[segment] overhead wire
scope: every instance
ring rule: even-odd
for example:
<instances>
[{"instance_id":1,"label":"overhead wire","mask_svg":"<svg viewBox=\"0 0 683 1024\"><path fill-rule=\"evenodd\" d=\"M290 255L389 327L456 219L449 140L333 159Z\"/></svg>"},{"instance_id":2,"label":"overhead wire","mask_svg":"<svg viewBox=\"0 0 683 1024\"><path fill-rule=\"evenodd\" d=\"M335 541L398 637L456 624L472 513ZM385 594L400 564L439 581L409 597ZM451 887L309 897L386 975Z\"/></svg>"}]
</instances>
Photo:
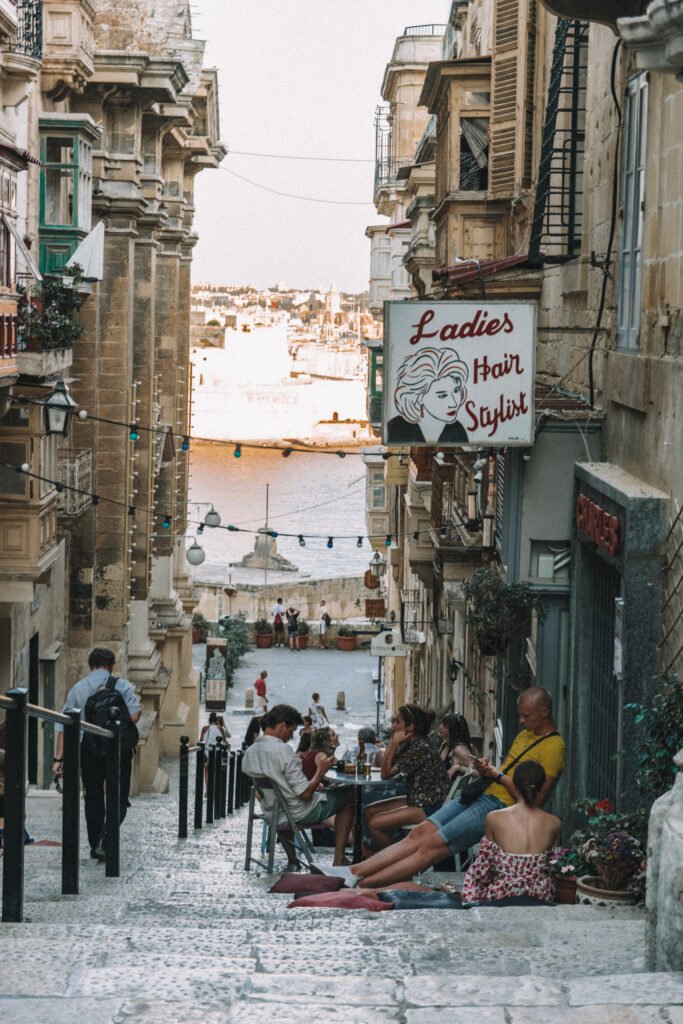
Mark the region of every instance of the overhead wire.
<instances>
[{"instance_id":1,"label":"overhead wire","mask_svg":"<svg viewBox=\"0 0 683 1024\"><path fill-rule=\"evenodd\" d=\"M226 167L222 166L218 169L236 178L257 188L278 196L298 200L332 205L351 206L373 206L374 204L370 201L354 201L336 200L293 194L275 189L256 182Z\"/></svg>"},{"instance_id":2,"label":"overhead wire","mask_svg":"<svg viewBox=\"0 0 683 1024\"><path fill-rule=\"evenodd\" d=\"M247 151L240 151L229 148L228 155L240 155L255 157L274 159L327 162L352 163L365 163L374 164L375 160L371 158L342 158L315 156L293 155L251 152Z\"/></svg>"}]
</instances>

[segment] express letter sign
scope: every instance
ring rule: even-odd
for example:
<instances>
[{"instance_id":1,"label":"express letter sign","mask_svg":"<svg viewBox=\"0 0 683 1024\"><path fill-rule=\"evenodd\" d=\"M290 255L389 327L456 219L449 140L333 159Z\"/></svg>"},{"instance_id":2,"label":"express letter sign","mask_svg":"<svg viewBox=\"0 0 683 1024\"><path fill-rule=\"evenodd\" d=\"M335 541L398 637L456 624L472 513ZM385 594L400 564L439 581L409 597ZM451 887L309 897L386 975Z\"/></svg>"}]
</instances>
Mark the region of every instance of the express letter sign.
<instances>
[{"instance_id":1,"label":"express letter sign","mask_svg":"<svg viewBox=\"0 0 683 1024\"><path fill-rule=\"evenodd\" d=\"M585 495L579 494L576 507L576 525L578 530L609 555L616 555L620 547L620 525L618 517L608 512Z\"/></svg>"}]
</instances>

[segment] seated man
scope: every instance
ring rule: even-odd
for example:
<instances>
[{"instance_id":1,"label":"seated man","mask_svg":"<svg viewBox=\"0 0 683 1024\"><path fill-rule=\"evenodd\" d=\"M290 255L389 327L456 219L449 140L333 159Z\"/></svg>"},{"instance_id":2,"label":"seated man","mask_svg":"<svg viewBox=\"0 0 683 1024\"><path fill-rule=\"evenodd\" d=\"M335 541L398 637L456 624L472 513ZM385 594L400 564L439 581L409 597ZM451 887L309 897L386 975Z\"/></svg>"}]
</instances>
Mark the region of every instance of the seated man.
<instances>
[{"instance_id":1,"label":"seated man","mask_svg":"<svg viewBox=\"0 0 683 1024\"><path fill-rule=\"evenodd\" d=\"M457 798L445 804L425 821L414 828L406 839L351 867L324 868L325 873L343 877L348 885L361 884L365 887L383 887L407 880L447 857L478 843L484 835L487 813L515 804L518 796L507 769L527 759L538 763L545 769L546 779L539 793L538 806L542 806L565 766L566 756L565 744L557 732L553 721L551 695L543 687L531 687L521 693L517 703L521 731L516 737L500 770L484 758L475 760L474 765L480 776L491 779L491 785L468 806Z\"/></svg>"},{"instance_id":2,"label":"seated man","mask_svg":"<svg viewBox=\"0 0 683 1024\"><path fill-rule=\"evenodd\" d=\"M335 845L334 865L344 864L344 849L353 821L355 812L353 787L336 787L325 792L319 790L322 778L334 761L334 756L321 759L310 781L303 773L300 761L289 743L296 729L304 720L295 708L284 703L273 707L265 717L264 734L255 740L243 756L242 771L253 779L266 778L276 783L281 792L294 819L301 826L322 824L334 815ZM262 803L265 812L272 808L273 794L264 789Z\"/></svg>"}]
</instances>

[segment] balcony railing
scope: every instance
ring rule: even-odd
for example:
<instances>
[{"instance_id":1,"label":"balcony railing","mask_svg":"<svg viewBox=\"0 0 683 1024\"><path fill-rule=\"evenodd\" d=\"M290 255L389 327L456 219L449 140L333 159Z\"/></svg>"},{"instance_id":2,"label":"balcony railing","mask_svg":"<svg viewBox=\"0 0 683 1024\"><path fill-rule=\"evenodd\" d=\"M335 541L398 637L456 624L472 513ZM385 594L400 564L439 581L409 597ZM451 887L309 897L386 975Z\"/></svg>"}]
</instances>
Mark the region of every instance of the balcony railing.
<instances>
[{"instance_id":1,"label":"balcony railing","mask_svg":"<svg viewBox=\"0 0 683 1024\"><path fill-rule=\"evenodd\" d=\"M18 350L17 329L17 320L16 315L4 314L0 316L0 360L15 359Z\"/></svg>"},{"instance_id":2,"label":"balcony railing","mask_svg":"<svg viewBox=\"0 0 683 1024\"><path fill-rule=\"evenodd\" d=\"M428 24L406 27L403 33L404 36L443 36L447 28L447 24L440 24Z\"/></svg>"},{"instance_id":3,"label":"balcony railing","mask_svg":"<svg viewBox=\"0 0 683 1024\"><path fill-rule=\"evenodd\" d=\"M21 54L38 60L42 58L43 41L42 36L42 0L17 0L16 7L17 7L18 27L16 35L9 48L12 52Z\"/></svg>"},{"instance_id":4,"label":"balcony railing","mask_svg":"<svg viewBox=\"0 0 683 1024\"><path fill-rule=\"evenodd\" d=\"M59 452L59 478L64 490L60 493L58 501L58 510L62 515L75 516L82 514L92 503L91 493L92 489L92 449L76 449L62 448Z\"/></svg>"}]
</instances>

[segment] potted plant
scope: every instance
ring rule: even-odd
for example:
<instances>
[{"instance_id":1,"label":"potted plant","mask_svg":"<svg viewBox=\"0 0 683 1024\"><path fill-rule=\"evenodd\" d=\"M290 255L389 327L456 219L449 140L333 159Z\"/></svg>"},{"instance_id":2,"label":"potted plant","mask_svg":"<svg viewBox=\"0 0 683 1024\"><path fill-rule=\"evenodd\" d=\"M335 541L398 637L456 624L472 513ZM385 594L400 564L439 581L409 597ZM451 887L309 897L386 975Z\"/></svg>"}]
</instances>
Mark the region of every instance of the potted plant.
<instances>
[{"instance_id":1,"label":"potted plant","mask_svg":"<svg viewBox=\"0 0 683 1024\"><path fill-rule=\"evenodd\" d=\"M619 814L610 801L587 798L571 804L573 809L586 815L585 825L573 833L570 843L586 873L578 878L576 902L604 906L622 905L636 902L636 893L641 884L637 880L645 858L644 849L646 842L647 812L643 810Z\"/></svg>"},{"instance_id":2,"label":"potted plant","mask_svg":"<svg viewBox=\"0 0 683 1024\"><path fill-rule=\"evenodd\" d=\"M576 892L578 877L585 873L585 866L582 862L577 851L569 847L561 847L552 851L549 862L551 873L554 879L558 902L564 904L574 904L576 900Z\"/></svg>"},{"instance_id":3,"label":"potted plant","mask_svg":"<svg viewBox=\"0 0 683 1024\"><path fill-rule=\"evenodd\" d=\"M310 625L306 620L299 619L298 624L298 645L300 650L306 649L309 643Z\"/></svg>"},{"instance_id":4,"label":"potted plant","mask_svg":"<svg viewBox=\"0 0 683 1024\"><path fill-rule=\"evenodd\" d=\"M347 624L342 623L338 628L337 641L337 646L340 651L351 651L355 650L356 640L353 629Z\"/></svg>"},{"instance_id":5,"label":"potted plant","mask_svg":"<svg viewBox=\"0 0 683 1024\"><path fill-rule=\"evenodd\" d=\"M271 647L273 642L273 635L270 621L264 618L259 618L255 623L256 644L258 648L265 649Z\"/></svg>"},{"instance_id":6,"label":"potted plant","mask_svg":"<svg viewBox=\"0 0 683 1024\"><path fill-rule=\"evenodd\" d=\"M192 616L192 644L205 643L209 634L209 622L202 613L197 611Z\"/></svg>"},{"instance_id":7,"label":"potted plant","mask_svg":"<svg viewBox=\"0 0 683 1024\"><path fill-rule=\"evenodd\" d=\"M545 614L542 598L525 583L507 583L495 568L484 566L474 572L472 576L462 582L463 593L468 602L466 622L473 627L475 639L483 656L491 656L503 653L512 640L520 640L527 636L531 615L535 612L541 622Z\"/></svg>"}]
</instances>

